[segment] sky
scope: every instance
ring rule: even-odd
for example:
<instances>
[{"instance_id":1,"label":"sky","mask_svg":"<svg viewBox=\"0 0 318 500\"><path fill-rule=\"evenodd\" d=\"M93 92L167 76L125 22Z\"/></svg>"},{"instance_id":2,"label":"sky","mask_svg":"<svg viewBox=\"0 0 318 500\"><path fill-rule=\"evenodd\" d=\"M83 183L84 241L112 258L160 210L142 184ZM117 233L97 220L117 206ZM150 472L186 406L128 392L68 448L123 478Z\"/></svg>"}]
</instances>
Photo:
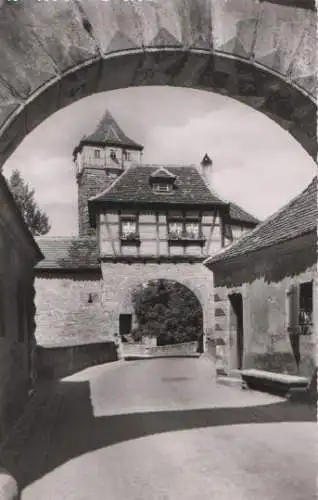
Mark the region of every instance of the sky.
<instances>
[{"instance_id":1,"label":"sky","mask_svg":"<svg viewBox=\"0 0 318 500\"><path fill-rule=\"evenodd\" d=\"M72 236L77 234L77 190L72 152L82 136L92 132L107 108L128 136L144 146L143 163L166 164L199 164L205 153L209 154L213 161L213 188L224 200L235 202L262 221L303 190L316 174L316 165L296 140L268 117L231 98L203 91L170 87L135 87L92 95L60 110L43 122L28 135L4 165L3 173L8 178L13 169L19 169L25 180L35 189L37 204L48 214L52 227L48 236Z\"/></svg>"}]
</instances>

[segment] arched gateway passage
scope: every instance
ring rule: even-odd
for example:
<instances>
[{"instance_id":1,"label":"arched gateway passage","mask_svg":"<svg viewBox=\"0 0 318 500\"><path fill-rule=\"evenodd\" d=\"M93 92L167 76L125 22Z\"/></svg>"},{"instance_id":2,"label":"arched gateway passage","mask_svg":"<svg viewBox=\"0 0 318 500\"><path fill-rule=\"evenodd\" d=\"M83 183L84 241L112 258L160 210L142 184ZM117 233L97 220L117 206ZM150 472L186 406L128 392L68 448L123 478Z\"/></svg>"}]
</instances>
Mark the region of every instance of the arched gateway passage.
<instances>
[{"instance_id":1,"label":"arched gateway passage","mask_svg":"<svg viewBox=\"0 0 318 500\"><path fill-rule=\"evenodd\" d=\"M161 279L149 281L138 286L131 292L130 297L126 296L125 305L132 309L132 314L120 315L120 318L124 318L131 319L130 332L132 336L133 340L154 345L163 345L178 344L186 342L199 342L203 337L203 312L201 304L195 293L194 293L187 287L173 280ZM121 335L126 332L120 331Z\"/></svg>"},{"instance_id":2,"label":"arched gateway passage","mask_svg":"<svg viewBox=\"0 0 318 500\"><path fill-rule=\"evenodd\" d=\"M313 0L167 0L158 3L151 0L65 1L59 0L55 2L0 0L0 41L1 51L0 100L0 164L1 166L26 135L46 118L62 107L93 93L139 85L168 85L188 87L221 93L243 102L271 117L294 136L311 156L315 157L317 151L316 138L316 14Z\"/></svg>"},{"instance_id":3,"label":"arched gateway passage","mask_svg":"<svg viewBox=\"0 0 318 500\"><path fill-rule=\"evenodd\" d=\"M162 263L158 264L149 262L145 264L139 263L113 263L107 262L102 264L102 271L105 284L103 292L103 300L107 315L107 327L108 331L119 332L119 323L121 315L134 316L134 310L132 298L134 292L139 286L153 281L164 280L177 283L193 293L202 308L203 332L207 333L213 330L214 322L214 311L211 305L213 302L213 274L204 266L199 262L195 263L179 262L172 265L169 263Z\"/></svg>"}]
</instances>

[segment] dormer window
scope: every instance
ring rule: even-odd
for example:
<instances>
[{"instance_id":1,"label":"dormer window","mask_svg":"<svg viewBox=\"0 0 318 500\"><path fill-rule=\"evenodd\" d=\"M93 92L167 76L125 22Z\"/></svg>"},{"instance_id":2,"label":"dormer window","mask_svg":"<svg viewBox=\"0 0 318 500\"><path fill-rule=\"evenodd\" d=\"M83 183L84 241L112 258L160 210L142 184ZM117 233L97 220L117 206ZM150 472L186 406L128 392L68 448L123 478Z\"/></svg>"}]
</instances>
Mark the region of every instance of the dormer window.
<instances>
[{"instance_id":1,"label":"dormer window","mask_svg":"<svg viewBox=\"0 0 318 500\"><path fill-rule=\"evenodd\" d=\"M167 193L172 192L173 187L171 183L170 184L166 183L159 183L159 182L153 184L153 191L156 193Z\"/></svg>"},{"instance_id":2,"label":"dormer window","mask_svg":"<svg viewBox=\"0 0 318 500\"><path fill-rule=\"evenodd\" d=\"M159 194L163 194L172 193L175 187L176 176L163 167L159 167L156 171L152 173L149 180L152 187L154 193Z\"/></svg>"}]
</instances>

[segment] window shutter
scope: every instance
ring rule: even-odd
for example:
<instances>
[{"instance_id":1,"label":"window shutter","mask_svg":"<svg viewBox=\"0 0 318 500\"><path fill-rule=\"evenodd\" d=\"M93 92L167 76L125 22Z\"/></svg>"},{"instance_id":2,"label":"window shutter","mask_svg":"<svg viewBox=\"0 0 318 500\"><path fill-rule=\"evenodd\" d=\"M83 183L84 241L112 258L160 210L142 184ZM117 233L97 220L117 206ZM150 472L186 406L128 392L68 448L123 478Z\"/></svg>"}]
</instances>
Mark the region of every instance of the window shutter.
<instances>
[{"instance_id":1,"label":"window shutter","mask_svg":"<svg viewBox=\"0 0 318 500\"><path fill-rule=\"evenodd\" d=\"M288 322L287 320L288 331L291 333L295 333L297 332L298 322L298 318L299 306L298 302L299 292L299 287L296 285L292 285L287 292L288 308L287 315L288 313Z\"/></svg>"}]
</instances>

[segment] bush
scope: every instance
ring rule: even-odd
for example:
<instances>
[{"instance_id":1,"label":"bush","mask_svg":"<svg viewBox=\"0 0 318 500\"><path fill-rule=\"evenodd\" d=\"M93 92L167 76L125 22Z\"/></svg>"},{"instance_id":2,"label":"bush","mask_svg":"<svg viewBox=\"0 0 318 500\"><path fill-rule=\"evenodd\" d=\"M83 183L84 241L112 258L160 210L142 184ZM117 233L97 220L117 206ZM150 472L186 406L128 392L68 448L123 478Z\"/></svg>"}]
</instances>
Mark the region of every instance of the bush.
<instances>
[{"instance_id":1,"label":"bush","mask_svg":"<svg viewBox=\"0 0 318 500\"><path fill-rule=\"evenodd\" d=\"M174 344L191 341L196 341L202 335L203 329L203 318L201 305L195 295L186 287L178 283L165 280L151 281L147 286L139 286L133 293L132 299L135 313L138 323L138 332L134 332L135 338L140 339L145 336L156 336L158 345Z\"/></svg>"}]
</instances>

